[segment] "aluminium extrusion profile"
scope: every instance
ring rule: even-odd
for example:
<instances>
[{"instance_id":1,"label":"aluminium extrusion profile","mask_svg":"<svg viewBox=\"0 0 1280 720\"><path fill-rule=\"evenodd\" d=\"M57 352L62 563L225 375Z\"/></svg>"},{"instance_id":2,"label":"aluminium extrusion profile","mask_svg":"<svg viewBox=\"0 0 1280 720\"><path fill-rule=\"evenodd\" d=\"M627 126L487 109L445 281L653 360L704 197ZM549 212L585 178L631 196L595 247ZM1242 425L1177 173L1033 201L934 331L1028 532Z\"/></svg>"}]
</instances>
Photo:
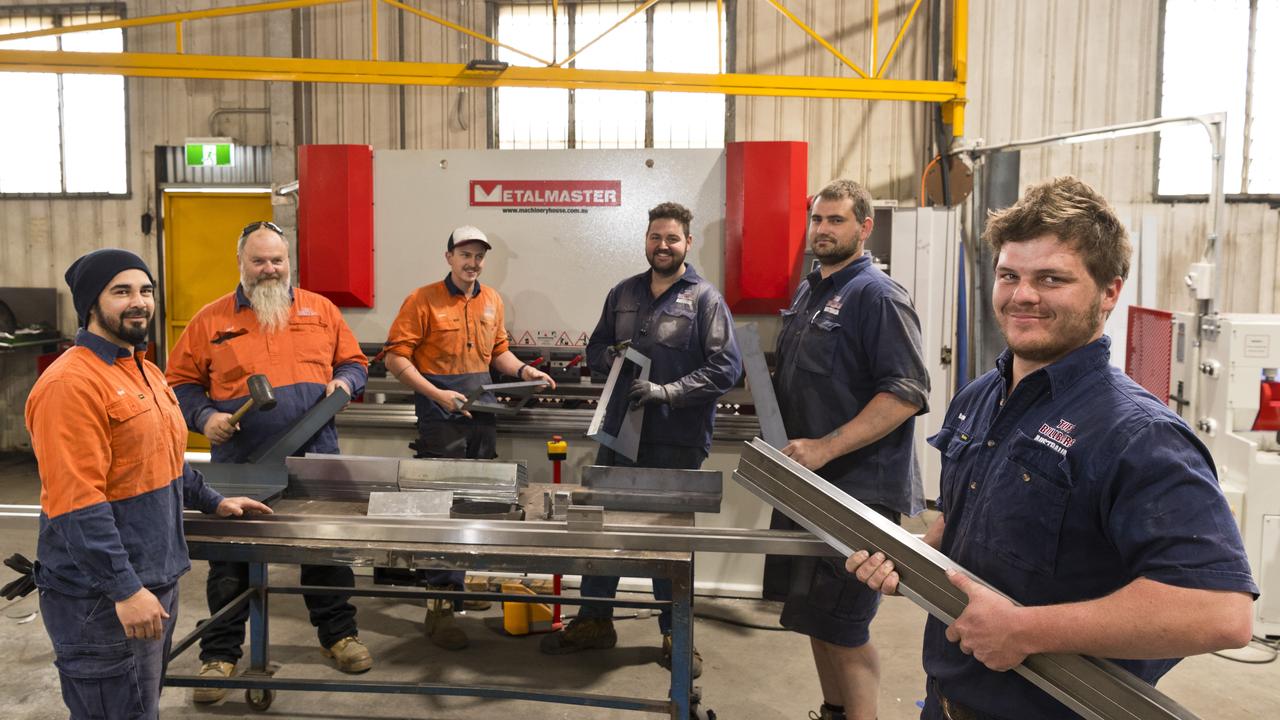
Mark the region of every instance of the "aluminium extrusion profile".
<instances>
[{"instance_id":1,"label":"aluminium extrusion profile","mask_svg":"<svg viewBox=\"0 0 1280 720\"><path fill-rule=\"evenodd\" d=\"M587 431L588 437L615 451L634 462L637 456L644 415L644 407L627 408L616 435L609 433L602 427L608 410L617 394L617 386L623 365L628 361L635 363L640 369L637 380L648 381L650 370L650 359L635 349L628 347L614 361ZM625 389L621 401L627 403Z\"/></svg>"},{"instance_id":2,"label":"aluminium extrusion profile","mask_svg":"<svg viewBox=\"0 0 1280 720\"><path fill-rule=\"evenodd\" d=\"M900 578L899 592L948 625L963 612L968 598L946 578L947 569L961 572L989 587L986 583L905 530L897 526L758 438L746 444L734 477L749 490L827 542L845 556L859 549L882 552L893 561ZM1027 657L1014 671L1088 720L1195 720L1198 716L1111 661L1081 655L1040 654Z\"/></svg>"}]
</instances>

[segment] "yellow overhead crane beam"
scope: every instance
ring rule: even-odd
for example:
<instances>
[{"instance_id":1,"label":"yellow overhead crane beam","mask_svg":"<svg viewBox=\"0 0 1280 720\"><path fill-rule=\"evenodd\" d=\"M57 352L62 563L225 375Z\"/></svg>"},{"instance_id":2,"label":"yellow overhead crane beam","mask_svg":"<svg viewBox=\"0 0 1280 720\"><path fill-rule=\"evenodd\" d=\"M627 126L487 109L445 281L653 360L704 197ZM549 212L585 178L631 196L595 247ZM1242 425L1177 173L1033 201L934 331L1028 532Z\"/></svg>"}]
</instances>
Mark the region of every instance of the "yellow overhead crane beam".
<instances>
[{"instance_id":1,"label":"yellow overhead crane beam","mask_svg":"<svg viewBox=\"0 0 1280 720\"><path fill-rule=\"evenodd\" d=\"M962 135L967 73L967 0L951 0L953 35L953 80L894 80L884 76L923 0L915 0L886 55L879 60L873 39L869 74L790 12L780 0L764 0L852 70L858 77L794 76L720 72L715 74L598 70L565 67L575 56L549 61L397 0L280 0L273 2L191 11L20 32L0 35L0 42L86 31L173 24L177 53L101 53L0 49L0 71L107 74L143 77L403 85L498 87L504 86L719 93L731 95L886 100L940 103L954 135ZM186 22L230 16L365 1L370 11L370 60L191 55L183 52L183 30ZM378 7L379 2L529 58L540 66L510 66L500 70L469 69L462 64L389 61L377 59ZM617 27L662 0L643 0L625 19L579 47L579 53ZM878 24L879 0L873 0L873 27ZM552 0L553 13L558 10L558 0Z\"/></svg>"}]
</instances>

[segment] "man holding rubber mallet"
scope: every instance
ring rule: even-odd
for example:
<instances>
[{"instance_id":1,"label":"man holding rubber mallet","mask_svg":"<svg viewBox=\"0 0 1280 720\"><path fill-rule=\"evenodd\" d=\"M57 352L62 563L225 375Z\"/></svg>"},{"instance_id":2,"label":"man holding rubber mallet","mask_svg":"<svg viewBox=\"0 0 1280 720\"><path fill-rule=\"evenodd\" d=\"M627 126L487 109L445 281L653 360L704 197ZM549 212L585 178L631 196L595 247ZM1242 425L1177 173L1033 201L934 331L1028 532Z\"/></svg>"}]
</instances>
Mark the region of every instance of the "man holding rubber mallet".
<instances>
[{"instance_id":1,"label":"man holding rubber mallet","mask_svg":"<svg viewBox=\"0 0 1280 720\"><path fill-rule=\"evenodd\" d=\"M256 448L279 434L317 403L340 388L353 397L363 391L367 377L367 360L336 306L322 296L290 285L289 247L283 232L271 222L255 222L244 228L238 240L237 253L241 282L235 290L204 307L193 317L170 355L166 376L177 395L188 427L210 438L213 462L245 462ZM342 672L357 673L370 669L373 658L358 638L354 607L341 595L308 595L304 598L324 652ZM201 637L201 677L230 677L242 653L247 607L220 622ZM206 591L210 612L215 613L248 587L248 571L245 563L211 561ZM302 585L354 587L353 573L348 567L303 565L301 571ZM298 453L338 453L336 430L332 420L301 448ZM197 688L192 695L196 703L214 703L226 695L223 688Z\"/></svg>"}]
</instances>

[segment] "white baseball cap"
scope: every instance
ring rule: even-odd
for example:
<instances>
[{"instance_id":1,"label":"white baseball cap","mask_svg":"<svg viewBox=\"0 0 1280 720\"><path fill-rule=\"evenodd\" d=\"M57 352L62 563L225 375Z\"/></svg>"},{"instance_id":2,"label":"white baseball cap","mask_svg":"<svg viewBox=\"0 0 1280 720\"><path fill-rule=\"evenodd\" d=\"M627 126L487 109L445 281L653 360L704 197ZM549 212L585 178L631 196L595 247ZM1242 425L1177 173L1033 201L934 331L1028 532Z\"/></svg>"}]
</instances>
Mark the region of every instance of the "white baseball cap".
<instances>
[{"instance_id":1,"label":"white baseball cap","mask_svg":"<svg viewBox=\"0 0 1280 720\"><path fill-rule=\"evenodd\" d=\"M484 232L474 226L465 225L457 228L450 234L447 244L447 250L451 251L458 245L462 245L471 242L480 242L488 249L493 249Z\"/></svg>"}]
</instances>

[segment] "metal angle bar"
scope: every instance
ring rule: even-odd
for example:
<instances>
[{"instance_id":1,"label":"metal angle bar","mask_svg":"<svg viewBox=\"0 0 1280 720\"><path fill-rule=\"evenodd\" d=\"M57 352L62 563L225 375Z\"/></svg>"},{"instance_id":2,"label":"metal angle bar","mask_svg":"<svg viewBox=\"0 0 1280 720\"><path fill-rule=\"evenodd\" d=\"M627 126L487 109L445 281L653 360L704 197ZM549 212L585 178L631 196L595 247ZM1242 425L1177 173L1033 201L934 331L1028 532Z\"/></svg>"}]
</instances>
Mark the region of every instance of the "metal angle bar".
<instances>
[{"instance_id":1,"label":"metal angle bar","mask_svg":"<svg viewBox=\"0 0 1280 720\"><path fill-rule=\"evenodd\" d=\"M921 4L921 0L915 0L915 1L907 17L898 32L885 58L875 73L874 77L879 78L883 77L886 69L896 53L900 44L912 22L918 9Z\"/></svg>"},{"instance_id":2,"label":"metal angle bar","mask_svg":"<svg viewBox=\"0 0 1280 720\"><path fill-rule=\"evenodd\" d=\"M828 542L833 548L846 555L858 549L883 552L893 561L900 576L900 592L948 625L963 611L967 597L947 581L946 570L953 569L986 584L953 561L757 438L746 445L735 479L757 495ZM1110 661L1079 655L1046 654L1030 656L1014 671L1088 720L1193 720L1196 715Z\"/></svg>"},{"instance_id":3,"label":"metal angle bar","mask_svg":"<svg viewBox=\"0 0 1280 720\"><path fill-rule=\"evenodd\" d=\"M500 415L515 415L530 401L535 393L540 389L547 386L546 382L538 381L519 381L521 382L486 384L474 389L468 394L459 410L466 411L472 410ZM511 404L505 404L498 402L489 402L482 399L486 393L499 393L511 396L516 400Z\"/></svg>"},{"instance_id":4,"label":"metal angle bar","mask_svg":"<svg viewBox=\"0 0 1280 720\"><path fill-rule=\"evenodd\" d=\"M312 540L537 547L541 548L592 549L667 552L715 552L812 556L828 556L835 554L827 544L804 533L730 528L697 528L661 526L605 525L598 531L570 531L564 522L373 518L341 516L291 515L256 516L228 519L190 513L185 518L186 535L195 543L201 537L227 538L231 537L286 540Z\"/></svg>"},{"instance_id":5,"label":"metal angle bar","mask_svg":"<svg viewBox=\"0 0 1280 720\"><path fill-rule=\"evenodd\" d=\"M551 692L522 687L441 684L431 683L401 683L385 681L351 680L305 680L241 675L229 678L213 678L184 675L165 675L165 686L178 687L215 687L233 689L268 689L292 691L346 692L396 694L413 694L536 701L553 703L670 714L671 701L570 692Z\"/></svg>"},{"instance_id":6,"label":"metal angle bar","mask_svg":"<svg viewBox=\"0 0 1280 720\"><path fill-rule=\"evenodd\" d=\"M757 323L746 323L736 326L735 333L743 360L748 385L762 437L773 447L781 449L788 443L785 427L761 344Z\"/></svg>"},{"instance_id":7,"label":"metal angle bar","mask_svg":"<svg viewBox=\"0 0 1280 720\"><path fill-rule=\"evenodd\" d=\"M191 462L190 466L204 476L205 483L225 496L243 495L262 501L275 497L285 492L289 484L288 471L284 465L263 465L248 463L231 463Z\"/></svg>"},{"instance_id":8,"label":"metal angle bar","mask_svg":"<svg viewBox=\"0 0 1280 720\"><path fill-rule=\"evenodd\" d=\"M396 0L381 0L392 6L461 33L465 34L489 44L505 49L535 61L543 65L552 65L548 61L475 31L432 14L407 5Z\"/></svg>"},{"instance_id":9,"label":"metal angle bar","mask_svg":"<svg viewBox=\"0 0 1280 720\"><path fill-rule=\"evenodd\" d=\"M579 47L571 54L563 60L559 61L556 65L558 67L570 64L577 57L597 42L640 13L659 2L661 0L648 0L635 8L627 15L609 28L592 39Z\"/></svg>"},{"instance_id":10,"label":"metal angle bar","mask_svg":"<svg viewBox=\"0 0 1280 720\"><path fill-rule=\"evenodd\" d=\"M346 3L351 0L279 0L281 1L164 14L42 29L0 35L0 42L46 36L111 29L141 27L203 19L248 14L258 14L276 10L304 8L325 5Z\"/></svg>"},{"instance_id":11,"label":"metal angle bar","mask_svg":"<svg viewBox=\"0 0 1280 720\"><path fill-rule=\"evenodd\" d=\"M339 387L311 408L285 431L271 441L255 450L249 457L250 463L265 464L279 464L283 467L286 458L292 455L327 424L352 398L343 387Z\"/></svg>"},{"instance_id":12,"label":"metal angle bar","mask_svg":"<svg viewBox=\"0 0 1280 720\"><path fill-rule=\"evenodd\" d=\"M235 612L248 603L251 596L257 592L255 588L247 588L221 608L208 619L200 623L187 635L180 640L172 644L167 661L171 662L206 633L213 625L229 615Z\"/></svg>"},{"instance_id":13,"label":"metal angle bar","mask_svg":"<svg viewBox=\"0 0 1280 720\"><path fill-rule=\"evenodd\" d=\"M602 427L609 408L613 403L618 391L617 387L623 366L628 361L635 363L640 369L637 380L648 381L650 370L650 361L648 357L628 346L624 353L615 358L587 432L588 437L634 461L638 453L639 440L645 412L643 407L627 408L616 435L610 434ZM625 391L621 402L626 403Z\"/></svg>"},{"instance_id":14,"label":"metal angle bar","mask_svg":"<svg viewBox=\"0 0 1280 720\"><path fill-rule=\"evenodd\" d=\"M820 35L801 20L777 0L765 0L778 11L844 64L850 68L862 78L868 78L868 74L850 60Z\"/></svg>"}]
</instances>

